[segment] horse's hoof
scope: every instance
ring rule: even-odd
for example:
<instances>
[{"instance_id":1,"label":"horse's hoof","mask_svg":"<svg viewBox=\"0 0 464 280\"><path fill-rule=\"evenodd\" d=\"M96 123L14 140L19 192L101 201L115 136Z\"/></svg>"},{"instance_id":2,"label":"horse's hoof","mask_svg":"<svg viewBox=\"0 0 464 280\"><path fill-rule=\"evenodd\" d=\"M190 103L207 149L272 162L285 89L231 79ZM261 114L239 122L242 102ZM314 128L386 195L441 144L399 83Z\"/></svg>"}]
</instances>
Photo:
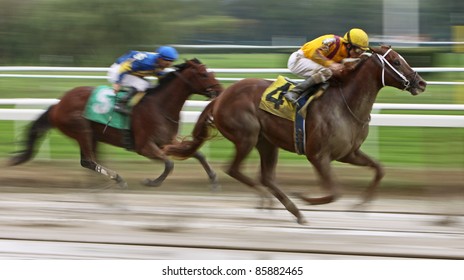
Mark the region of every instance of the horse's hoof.
<instances>
[{"instance_id":1,"label":"horse's hoof","mask_svg":"<svg viewBox=\"0 0 464 280\"><path fill-rule=\"evenodd\" d=\"M119 188L123 189L127 189L128 187L128 186L127 182L123 181L121 182L117 182L117 183L119 187Z\"/></svg>"},{"instance_id":2,"label":"horse's hoof","mask_svg":"<svg viewBox=\"0 0 464 280\"><path fill-rule=\"evenodd\" d=\"M266 197L262 197L259 203L256 208L262 210L267 210L272 209L274 205L274 200L273 202L272 198Z\"/></svg>"},{"instance_id":3,"label":"horse's hoof","mask_svg":"<svg viewBox=\"0 0 464 280\"><path fill-rule=\"evenodd\" d=\"M300 216L302 217L297 217L297 223L301 225L307 225L308 223L307 221L304 217Z\"/></svg>"},{"instance_id":4,"label":"horse's hoof","mask_svg":"<svg viewBox=\"0 0 464 280\"><path fill-rule=\"evenodd\" d=\"M362 202L357 203L352 206L352 210L359 211L365 211L367 208L369 204L370 203L366 201L362 201Z\"/></svg>"},{"instance_id":5,"label":"horse's hoof","mask_svg":"<svg viewBox=\"0 0 464 280\"><path fill-rule=\"evenodd\" d=\"M222 189L221 185L216 182L217 183L213 183L211 186L211 191L214 192L218 192L222 190Z\"/></svg>"},{"instance_id":6,"label":"horse's hoof","mask_svg":"<svg viewBox=\"0 0 464 280\"><path fill-rule=\"evenodd\" d=\"M128 187L128 186L127 182L123 179L122 178L121 176L117 175L116 178L114 178L115 181L119 187L119 188L123 189L127 189Z\"/></svg>"},{"instance_id":7,"label":"horse's hoof","mask_svg":"<svg viewBox=\"0 0 464 280\"><path fill-rule=\"evenodd\" d=\"M310 198L300 193L299 192L298 197L306 202L311 205L317 205L328 204L335 201L338 197L339 196L334 195L330 195L322 197L314 198Z\"/></svg>"},{"instance_id":8,"label":"horse's hoof","mask_svg":"<svg viewBox=\"0 0 464 280\"><path fill-rule=\"evenodd\" d=\"M144 185L150 187L157 187L161 186L161 185L163 181L155 180L146 179L141 183Z\"/></svg>"}]
</instances>

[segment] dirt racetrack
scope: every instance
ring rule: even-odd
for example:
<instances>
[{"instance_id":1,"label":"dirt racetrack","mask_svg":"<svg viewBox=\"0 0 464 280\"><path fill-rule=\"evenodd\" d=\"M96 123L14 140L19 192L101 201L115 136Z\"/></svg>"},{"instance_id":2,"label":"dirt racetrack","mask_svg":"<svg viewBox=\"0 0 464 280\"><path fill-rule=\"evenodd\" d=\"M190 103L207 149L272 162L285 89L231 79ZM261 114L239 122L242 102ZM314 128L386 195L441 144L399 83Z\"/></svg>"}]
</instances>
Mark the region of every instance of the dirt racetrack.
<instances>
[{"instance_id":1,"label":"dirt racetrack","mask_svg":"<svg viewBox=\"0 0 464 280\"><path fill-rule=\"evenodd\" d=\"M81 167L78 161L39 161L35 160L16 167L6 167L4 159L0 164L0 186L19 187L15 191L20 191L21 187L32 188L28 191L40 191L44 188L56 188L60 189L73 188L96 188L100 185L106 185L107 180L102 176ZM384 195L423 197L434 197L440 199L461 194L464 195L464 169L414 168L390 167L385 167L386 174L377 193L380 197ZM186 161L176 161L174 170L160 188L166 191L208 191L209 189L207 177L201 166L192 160ZM309 163L303 161L302 165L278 166L276 174L277 181L285 192L310 192L316 195L320 190L318 180L315 173ZM103 162L102 164L118 172L129 184L129 190L151 190L140 183L146 178L156 178L162 171L161 163L140 162ZM343 189L344 194L360 194L365 188L373 177L373 173L370 169L343 165L334 165L334 172ZM254 193L245 186L231 178L222 171L224 164L211 164L218 174L218 178L224 192ZM258 164L249 164L246 168L246 173L250 176L255 178L258 173Z\"/></svg>"},{"instance_id":2,"label":"dirt racetrack","mask_svg":"<svg viewBox=\"0 0 464 280\"><path fill-rule=\"evenodd\" d=\"M177 162L175 170L160 188L147 188L138 183L147 177L154 177L161 172L160 166L151 164L106 164L119 172L129 182L129 189L105 188L107 181L71 162L32 162L15 168L3 167L0 176L0 230L0 259L386 259L464 259L464 207L463 174L457 170L417 170L389 169L375 201L369 207L360 210L352 208L373 174L361 168L336 167L337 178L344 183L344 196L338 201L328 205L310 206L290 195L308 221L308 225L298 225L292 216L276 202L271 209L256 209L257 197L252 191L229 178L215 165L222 187L221 191L211 192L202 168L190 162ZM277 179L285 193L304 192L315 196L321 194L314 174L308 165L278 167ZM247 173L256 174L255 168L250 167Z\"/></svg>"}]
</instances>

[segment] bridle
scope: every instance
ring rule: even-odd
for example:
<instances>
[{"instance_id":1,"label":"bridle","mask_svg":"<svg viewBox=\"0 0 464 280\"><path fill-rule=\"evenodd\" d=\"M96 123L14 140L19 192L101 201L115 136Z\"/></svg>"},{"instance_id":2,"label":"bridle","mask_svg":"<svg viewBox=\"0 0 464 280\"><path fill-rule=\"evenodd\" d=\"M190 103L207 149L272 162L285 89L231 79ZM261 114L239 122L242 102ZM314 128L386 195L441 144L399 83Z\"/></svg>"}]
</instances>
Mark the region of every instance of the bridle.
<instances>
[{"instance_id":1,"label":"bridle","mask_svg":"<svg viewBox=\"0 0 464 280\"><path fill-rule=\"evenodd\" d=\"M387 65L393 72L397 74L397 75L402 81L404 87L403 90L407 90L411 87L411 83L407 78L407 77L400 72L390 64L390 63L386 58L386 56L393 50L390 48L382 55L379 54L375 52L377 58L378 58L382 65L382 85L386 87L385 80L385 69ZM417 72L415 72L411 73L415 75L413 80L414 82L417 76Z\"/></svg>"},{"instance_id":2,"label":"bridle","mask_svg":"<svg viewBox=\"0 0 464 280\"><path fill-rule=\"evenodd\" d=\"M382 55L381 55L373 51L380 62L382 67L382 84L384 87L386 86L385 81L385 69L387 65L401 80L404 86L403 90L408 90L411 86L411 82L406 78L408 77L404 75L392 66L390 62L385 57L393 50L390 48ZM352 117L359 123L364 127L371 121L371 115L364 121L357 117L355 113L351 110L343 93L341 85L339 85L339 91L345 105ZM412 80L414 85L417 78L418 73L414 71L414 72L410 74L415 76ZM372 54L365 53L369 56Z\"/></svg>"},{"instance_id":3,"label":"bridle","mask_svg":"<svg viewBox=\"0 0 464 280\"><path fill-rule=\"evenodd\" d=\"M204 90L200 90L194 87L194 86L188 79L183 76L181 72L177 71L175 71L174 74L189 86L192 91L197 93L201 93L210 97L211 97L211 94L210 94L213 90L213 88L219 85L219 83L213 84L209 86L207 86ZM194 71L199 72L199 71L195 69Z\"/></svg>"}]
</instances>

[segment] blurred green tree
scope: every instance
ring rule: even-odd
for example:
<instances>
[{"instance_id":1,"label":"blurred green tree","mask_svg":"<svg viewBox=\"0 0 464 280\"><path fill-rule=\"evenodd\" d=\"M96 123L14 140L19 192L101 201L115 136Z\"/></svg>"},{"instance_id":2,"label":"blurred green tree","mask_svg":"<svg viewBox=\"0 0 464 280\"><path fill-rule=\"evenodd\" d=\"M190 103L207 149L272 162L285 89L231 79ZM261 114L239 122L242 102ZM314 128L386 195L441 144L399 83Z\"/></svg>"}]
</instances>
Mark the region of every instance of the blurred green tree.
<instances>
[{"instance_id":1,"label":"blurred green tree","mask_svg":"<svg viewBox=\"0 0 464 280\"><path fill-rule=\"evenodd\" d=\"M382 11L384 0L359 0L348 3L344 0L308 1L292 0L133 0L0 0L0 64L91 65L108 65L120 54L130 49L154 50L158 45L179 43L188 44L215 43L242 44L244 43L269 45L274 36L294 36L309 40L322 34L332 33L342 35L351 27L359 27L374 35L381 35L383 31ZM457 0L444 0L439 3L432 0L419 0L421 16L420 21L420 32L431 40L450 40L451 16L455 19L463 12L453 10Z\"/></svg>"}]
</instances>

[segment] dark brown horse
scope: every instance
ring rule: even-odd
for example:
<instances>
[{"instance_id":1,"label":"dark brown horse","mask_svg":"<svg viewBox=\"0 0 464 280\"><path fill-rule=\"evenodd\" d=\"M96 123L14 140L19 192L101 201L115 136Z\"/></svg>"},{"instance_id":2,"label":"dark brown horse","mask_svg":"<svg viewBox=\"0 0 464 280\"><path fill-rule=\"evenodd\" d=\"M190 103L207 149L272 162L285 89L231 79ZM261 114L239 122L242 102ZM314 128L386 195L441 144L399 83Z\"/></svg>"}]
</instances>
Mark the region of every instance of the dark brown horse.
<instances>
[{"instance_id":1,"label":"dark brown horse","mask_svg":"<svg viewBox=\"0 0 464 280\"><path fill-rule=\"evenodd\" d=\"M384 175L381 165L360 150L361 145L368 135L370 113L377 95L382 87L389 86L409 91L413 96L425 91L426 83L408 64L400 55L388 47L382 46L363 56L355 68L331 80L329 88L320 98L310 103L306 117L306 135L305 154L316 170L328 195L320 198L311 198L301 195L303 199L312 204L323 204L332 202L339 197L339 186L333 179L331 164L333 160L360 166L366 166L374 169L375 175L364 196L364 202L371 200L375 189ZM297 219L300 224L305 221L296 205L275 184L275 172L278 156L278 147L295 153L295 142L293 136L293 122L266 112L259 108L261 97L266 88L272 83L268 80L248 78L240 81L227 88L221 95L210 103L201 114L193 132L193 140L165 146L165 154L180 157L187 157L193 154L209 136L208 125L212 122L221 133L235 145L235 157L226 171L228 175L249 186L258 190L258 183L240 171L241 164L255 146L258 150L261 161L261 175L260 181Z\"/></svg>"},{"instance_id":2,"label":"dark brown horse","mask_svg":"<svg viewBox=\"0 0 464 280\"><path fill-rule=\"evenodd\" d=\"M188 97L195 92L211 98L216 96L222 91L222 87L213 74L208 72L206 66L195 58L175 67L176 71L171 72L161 79L158 86L148 89L147 93L140 103L135 106L131 118L131 128L135 152L150 159L163 161L165 165L164 172L155 180L146 179L145 184L151 186L156 186L162 183L173 169L173 163L163 152L160 147L175 141L179 126L180 111ZM10 159L9 165L17 165L25 162L32 158L35 152L35 143L50 129L55 127L69 137L75 139L80 147L82 166L102 174L124 187L128 184L114 171L102 166L96 162L97 143L102 142L121 147L125 147L123 131L84 119L82 115L87 102L94 88L90 87L77 87L67 92L62 98L58 104L52 106L31 124L27 133L26 149ZM217 183L216 174L211 168L201 153L193 153L193 157L199 160L205 169L214 187Z\"/></svg>"}]
</instances>

